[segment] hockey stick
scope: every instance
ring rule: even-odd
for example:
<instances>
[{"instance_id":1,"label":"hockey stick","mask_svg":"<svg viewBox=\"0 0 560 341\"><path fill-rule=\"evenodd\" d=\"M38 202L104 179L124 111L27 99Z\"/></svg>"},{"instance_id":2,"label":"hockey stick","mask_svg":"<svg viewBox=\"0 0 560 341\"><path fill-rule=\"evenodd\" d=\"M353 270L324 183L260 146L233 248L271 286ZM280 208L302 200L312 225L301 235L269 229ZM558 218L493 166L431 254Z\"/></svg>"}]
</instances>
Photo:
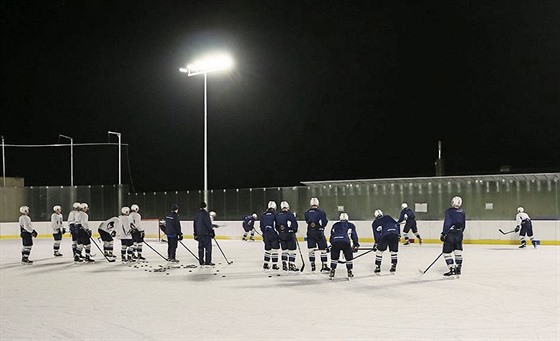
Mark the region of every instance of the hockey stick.
<instances>
[{"instance_id":1,"label":"hockey stick","mask_svg":"<svg viewBox=\"0 0 560 341\"><path fill-rule=\"evenodd\" d=\"M144 240L144 245L148 246L151 249L161 257L165 260L168 261L168 259L162 255L156 250L151 246Z\"/></svg>"},{"instance_id":2,"label":"hockey stick","mask_svg":"<svg viewBox=\"0 0 560 341\"><path fill-rule=\"evenodd\" d=\"M226 261L228 265L233 263L233 261L228 261L227 257L226 256L221 248L219 244L215 238L215 237L213 238L216 244L224 257L224 258Z\"/></svg>"},{"instance_id":3,"label":"hockey stick","mask_svg":"<svg viewBox=\"0 0 560 341\"><path fill-rule=\"evenodd\" d=\"M357 250L368 250L358 255L351 260L354 260L367 254L371 252L375 251L377 250L372 248L368 249L360 249L360 248ZM338 263L344 264L348 261L344 261L338 260Z\"/></svg>"},{"instance_id":4,"label":"hockey stick","mask_svg":"<svg viewBox=\"0 0 560 341\"><path fill-rule=\"evenodd\" d=\"M303 258L299 243L299 242L296 236L294 236L299 253L302 261L302 266L300 270L300 272L303 272L305 267L305 265L304 258Z\"/></svg>"},{"instance_id":5,"label":"hockey stick","mask_svg":"<svg viewBox=\"0 0 560 341\"><path fill-rule=\"evenodd\" d=\"M95 241L91 236L90 238L91 240L103 255L108 262L114 262L117 260L115 259L110 259L106 256L104 251L102 251L98 244Z\"/></svg>"},{"instance_id":6,"label":"hockey stick","mask_svg":"<svg viewBox=\"0 0 560 341\"><path fill-rule=\"evenodd\" d=\"M262 235L261 233L256 230L258 229L253 228L253 229L259 236L263 236Z\"/></svg>"},{"instance_id":7,"label":"hockey stick","mask_svg":"<svg viewBox=\"0 0 560 341\"><path fill-rule=\"evenodd\" d=\"M439 258L443 255L443 251L442 253L440 253L436 259L435 259L423 272L420 268L419 271L422 275L426 273Z\"/></svg>"},{"instance_id":8,"label":"hockey stick","mask_svg":"<svg viewBox=\"0 0 560 341\"><path fill-rule=\"evenodd\" d=\"M190 255L194 255L192 256L195 257L198 262L199 260L199 259L185 244L181 241L179 241L180 244L186 249L187 249L188 252L192 254Z\"/></svg>"},{"instance_id":9,"label":"hockey stick","mask_svg":"<svg viewBox=\"0 0 560 341\"><path fill-rule=\"evenodd\" d=\"M510 231L504 232L500 227L499 232L500 232L504 235L516 232L515 229Z\"/></svg>"}]
</instances>

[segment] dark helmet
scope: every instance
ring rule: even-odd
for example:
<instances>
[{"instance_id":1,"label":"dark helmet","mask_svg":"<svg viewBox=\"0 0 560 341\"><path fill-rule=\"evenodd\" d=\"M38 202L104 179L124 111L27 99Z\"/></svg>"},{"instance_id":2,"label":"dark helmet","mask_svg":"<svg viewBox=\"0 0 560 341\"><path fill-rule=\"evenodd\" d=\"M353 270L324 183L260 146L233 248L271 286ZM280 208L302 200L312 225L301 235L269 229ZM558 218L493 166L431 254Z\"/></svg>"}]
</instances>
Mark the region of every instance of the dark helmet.
<instances>
[{"instance_id":1,"label":"dark helmet","mask_svg":"<svg viewBox=\"0 0 560 341\"><path fill-rule=\"evenodd\" d=\"M200 204L200 208L206 208L207 206L207 205L203 200Z\"/></svg>"},{"instance_id":2,"label":"dark helmet","mask_svg":"<svg viewBox=\"0 0 560 341\"><path fill-rule=\"evenodd\" d=\"M179 206L177 204L173 204L172 203L171 208L172 211L180 209L179 208Z\"/></svg>"}]
</instances>

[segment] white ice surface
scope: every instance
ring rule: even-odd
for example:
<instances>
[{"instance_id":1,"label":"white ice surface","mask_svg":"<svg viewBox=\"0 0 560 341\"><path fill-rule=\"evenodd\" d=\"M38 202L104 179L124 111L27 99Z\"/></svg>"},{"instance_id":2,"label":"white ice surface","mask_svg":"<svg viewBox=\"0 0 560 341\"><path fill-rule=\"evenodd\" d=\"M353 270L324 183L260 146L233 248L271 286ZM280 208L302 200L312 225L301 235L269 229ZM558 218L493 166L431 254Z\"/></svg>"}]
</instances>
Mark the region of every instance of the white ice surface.
<instances>
[{"instance_id":1,"label":"white ice surface","mask_svg":"<svg viewBox=\"0 0 560 341\"><path fill-rule=\"evenodd\" d=\"M423 276L418 269L425 269L441 252L441 244L400 246L398 270L395 275L388 275L390 261L388 253L384 254L381 277L373 273L374 252L355 260L354 268L355 278L350 281L345 280L345 266L339 265L334 282L325 274L311 273L305 243L300 242L306 266L305 272L276 276L276 272L265 273L262 269L263 245L260 241L217 240L231 264L227 265L218 247L213 250L215 268L173 268L167 273L148 271L168 263L145 245L144 255L149 259L145 266L106 262L94 245L97 262L93 264L73 264L69 239L63 240L61 259L52 257L52 241L38 238L31 253L32 265L21 265L21 240L0 240L0 340L39 340L54 339L77 340L455 340L560 340L560 247L550 246L520 250L515 246L465 245L463 273L460 279L443 279L446 268L443 257ZM198 263L180 244L177 255L183 265ZM149 244L165 256L167 245L149 239ZM185 239L184 244L196 253L196 241ZM117 240L115 251L121 249ZM297 266L301 266L300 253Z\"/></svg>"}]
</instances>

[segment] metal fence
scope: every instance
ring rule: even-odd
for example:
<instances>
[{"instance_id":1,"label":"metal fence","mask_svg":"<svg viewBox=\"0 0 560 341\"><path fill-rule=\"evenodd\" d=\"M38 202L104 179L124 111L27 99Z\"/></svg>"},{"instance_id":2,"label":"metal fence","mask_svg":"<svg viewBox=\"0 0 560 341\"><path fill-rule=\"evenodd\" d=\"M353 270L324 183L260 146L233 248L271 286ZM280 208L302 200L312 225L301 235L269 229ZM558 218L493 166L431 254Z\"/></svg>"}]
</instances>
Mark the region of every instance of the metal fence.
<instances>
[{"instance_id":1,"label":"metal fence","mask_svg":"<svg viewBox=\"0 0 560 341\"><path fill-rule=\"evenodd\" d=\"M274 200L278 205L285 199L299 218L303 218L303 212L308 209L310 198L317 197L320 201L320 207L326 211L330 220L338 219L338 212L346 211L353 220L372 220L374 210L378 208L395 217L399 216L401 203L405 202L415 210L419 220L440 220L452 197L459 194L463 199L463 206L469 220L509 220L514 218L517 206L523 206L533 219L560 220L560 173L539 173L535 174L510 174L452 177L409 178L304 182L302 186L284 187L210 190L208 207L218 214L217 220L239 220L245 215L255 212L259 214L265 210L269 201ZM184 220L193 217L204 196L202 190L135 193L129 193L128 186L112 185L108 186L12 187L0 187L1 208L0 213L0 222L14 222L19 218L19 206L26 205L30 207L30 214L33 221L49 221L53 205L61 205L65 215L70 211L73 202L87 202L90 208L90 220L104 220L119 214L121 206L139 205L143 218L160 218L169 212L171 204L176 203L180 206L179 214Z\"/></svg>"}]
</instances>

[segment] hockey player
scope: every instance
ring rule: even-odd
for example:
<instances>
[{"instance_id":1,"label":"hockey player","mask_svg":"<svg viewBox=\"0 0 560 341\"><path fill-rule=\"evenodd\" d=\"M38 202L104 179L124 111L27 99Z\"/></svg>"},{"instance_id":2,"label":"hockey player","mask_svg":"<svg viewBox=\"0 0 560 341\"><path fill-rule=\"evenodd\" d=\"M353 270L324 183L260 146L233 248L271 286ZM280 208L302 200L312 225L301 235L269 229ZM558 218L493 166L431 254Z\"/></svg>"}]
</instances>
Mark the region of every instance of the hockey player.
<instances>
[{"instance_id":1,"label":"hockey player","mask_svg":"<svg viewBox=\"0 0 560 341\"><path fill-rule=\"evenodd\" d=\"M104 255L108 258L114 258L116 257L113 252L114 248L114 238L117 234L116 229L119 226L120 222L119 218L115 216L106 220L100 224L98 228L98 232L103 243L103 247Z\"/></svg>"},{"instance_id":2,"label":"hockey player","mask_svg":"<svg viewBox=\"0 0 560 341\"><path fill-rule=\"evenodd\" d=\"M534 248L538 248L535 239L534 241L532 222L528 214L525 212L523 207L518 207L517 210L516 221L517 225L514 232L519 232L521 244L519 248L526 248L526 241L525 236L528 236Z\"/></svg>"},{"instance_id":3,"label":"hockey player","mask_svg":"<svg viewBox=\"0 0 560 341\"><path fill-rule=\"evenodd\" d=\"M255 222L258 217L256 213L251 214L253 215L248 215L244 216L242 226L244 230L245 231L243 235L242 240L245 241L247 240L247 236L250 232L250 236L249 240L254 241L254 233L255 235L254 224Z\"/></svg>"},{"instance_id":4,"label":"hockey player","mask_svg":"<svg viewBox=\"0 0 560 341\"><path fill-rule=\"evenodd\" d=\"M89 262L94 262L94 261L91 255L91 240L92 232L88 225L89 217L87 212L89 211L89 207L87 203L81 203L79 211L76 215L76 219L75 224L78 234L77 248L75 258L74 256L74 261L79 262L83 260L78 256L82 254L82 249L85 249L85 259L82 261Z\"/></svg>"},{"instance_id":5,"label":"hockey player","mask_svg":"<svg viewBox=\"0 0 560 341\"><path fill-rule=\"evenodd\" d=\"M463 259L462 255L463 247L462 243L463 239L463 234L466 227L466 215L463 209L461 209L462 203L462 197L456 196L451 199L451 207L446 210L444 219L443 228L440 239L443 243L443 248L442 253L449 270L444 276L460 275L462 267ZM454 260L452 255L451 253L454 253Z\"/></svg>"},{"instance_id":6,"label":"hockey player","mask_svg":"<svg viewBox=\"0 0 560 341\"><path fill-rule=\"evenodd\" d=\"M72 206L73 209L72 209L68 215L67 221L72 240L72 251L74 258L75 258L77 254L78 236L78 232L75 223L76 223L77 215L79 214L80 204L79 202L74 202ZM80 253L79 257L82 258Z\"/></svg>"},{"instance_id":7,"label":"hockey player","mask_svg":"<svg viewBox=\"0 0 560 341\"><path fill-rule=\"evenodd\" d=\"M199 264L202 266L212 266L216 265L212 261L212 240L215 236L211 216L206 209L207 205L205 202L201 202L199 209L196 213L193 222L193 235L198 242L198 252Z\"/></svg>"},{"instance_id":8,"label":"hockey player","mask_svg":"<svg viewBox=\"0 0 560 341\"><path fill-rule=\"evenodd\" d=\"M356 226L347 220L349 220L348 214L344 212L340 214L340 221L335 223L331 229L329 241L331 245L331 268L329 276L332 280L334 277L341 251L343 253L346 261L347 275L349 279L354 276L352 271L353 267L353 252L356 252L360 246L356 230ZM350 242L350 238L352 242L352 246Z\"/></svg>"},{"instance_id":9,"label":"hockey player","mask_svg":"<svg viewBox=\"0 0 560 341\"><path fill-rule=\"evenodd\" d=\"M261 215L260 222L260 229L261 231L265 249L264 254L263 270L269 270L270 268L269 264L272 260L272 270L279 270L278 264L279 240L278 234L275 228L276 226L276 210L277 206L274 201L268 201L267 210Z\"/></svg>"},{"instance_id":10,"label":"hockey player","mask_svg":"<svg viewBox=\"0 0 560 341\"><path fill-rule=\"evenodd\" d=\"M328 221L325 211L319 209L319 200L316 198L310 198L310 204L311 208L306 211L304 215L307 226L307 246L309 250L309 258L311 265L311 270L316 271L315 262L315 248L317 247L320 251L320 257L322 265L321 272L326 271L331 271L327 264L328 259L327 256L327 243L324 231L327 225Z\"/></svg>"},{"instance_id":11,"label":"hockey player","mask_svg":"<svg viewBox=\"0 0 560 341\"><path fill-rule=\"evenodd\" d=\"M54 212L51 215L51 224L52 232L54 240L53 247L54 256L59 257L64 256L59 252L60 248L62 237L66 232L65 228L63 226L63 218L62 213L61 215L62 210L60 205L56 205L52 208Z\"/></svg>"},{"instance_id":12,"label":"hockey player","mask_svg":"<svg viewBox=\"0 0 560 341\"><path fill-rule=\"evenodd\" d=\"M29 260L29 256L32 249L33 243L33 238L37 238L37 232L33 229L29 215L29 206L21 206L19 209L21 215L19 219L20 232L20 236L22 240L22 264L33 264L33 261Z\"/></svg>"},{"instance_id":13,"label":"hockey player","mask_svg":"<svg viewBox=\"0 0 560 341\"><path fill-rule=\"evenodd\" d=\"M139 207L136 203L130 206L130 211L129 217L131 221L132 233L132 237L134 245L134 249L133 258L141 260L145 260L145 257L142 256L144 237L145 237L145 232L143 227L141 223L141 216L139 213Z\"/></svg>"},{"instance_id":14,"label":"hockey player","mask_svg":"<svg viewBox=\"0 0 560 341\"><path fill-rule=\"evenodd\" d=\"M376 267L373 273L380 274L381 268L383 254L388 248L391 255L391 265L390 272L395 274L398 261L398 249L400 237L400 226L394 218L389 215L384 215L380 209L376 209L374 213L375 218L372 224L374 239L375 243L373 248L376 249L375 263Z\"/></svg>"},{"instance_id":15,"label":"hockey player","mask_svg":"<svg viewBox=\"0 0 560 341\"><path fill-rule=\"evenodd\" d=\"M405 241L403 245L410 245L409 234L410 229L418 239L419 244L422 244L422 239L418 232L417 223L415 217L415 213L408 207L407 203L401 203L401 211L399 219L396 221L400 224L404 222L404 226L403 230L404 236Z\"/></svg>"},{"instance_id":16,"label":"hockey player","mask_svg":"<svg viewBox=\"0 0 560 341\"><path fill-rule=\"evenodd\" d=\"M119 218L118 234L121 241L121 261L124 262L134 261L133 254L133 246L132 231L131 222L129 216L130 212L130 208L125 206L121 208L121 214Z\"/></svg>"},{"instance_id":17,"label":"hockey player","mask_svg":"<svg viewBox=\"0 0 560 341\"><path fill-rule=\"evenodd\" d=\"M168 262L180 262L176 258L176 252L178 245L178 241L183 239L183 235L180 220L178 214L179 208L177 204L172 204L171 208L171 212L166 216L165 221L166 234L167 238L168 246Z\"/></svg>"},{"instance_id":18,"label":"hockey player","mask_svg":"<svg viewBox=\"0 0 560 341\"><path fill-rule=\"evenodd\" d=\"M298 230L298 223L293 213L289 209L290 207L288 201L282 201L280 205L281 211L277 213L275 227L279 237L280 246L282 250L282 269L285 271L299 271L295 264L296 254L296 234Z\"/></svg>"}]
</instances>

